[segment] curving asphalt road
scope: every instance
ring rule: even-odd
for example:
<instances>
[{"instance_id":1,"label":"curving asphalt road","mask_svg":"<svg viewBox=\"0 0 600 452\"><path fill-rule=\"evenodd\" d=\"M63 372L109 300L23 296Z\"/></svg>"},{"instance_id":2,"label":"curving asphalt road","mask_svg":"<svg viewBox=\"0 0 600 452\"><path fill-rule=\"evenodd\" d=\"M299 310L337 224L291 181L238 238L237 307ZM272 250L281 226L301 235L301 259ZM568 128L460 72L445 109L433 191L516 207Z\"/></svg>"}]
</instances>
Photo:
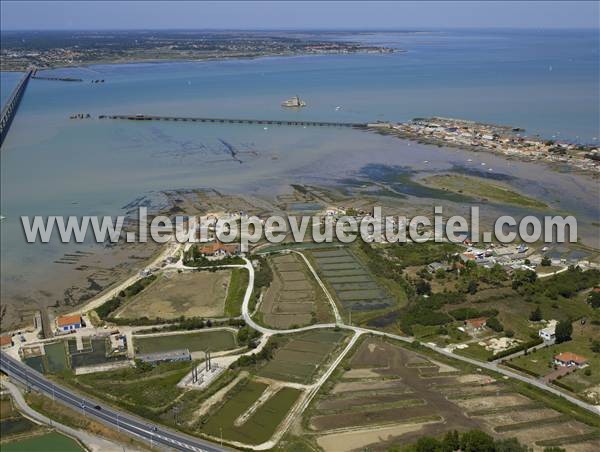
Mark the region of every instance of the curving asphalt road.
<instances>
[{"instance_id":1,"label":"curving asphalt road","mask_svg":"<svg viewBox=\"0 0 600 452\"><path fill-rule=\"evenodd\" d=\"M80 396L72 391L52 382L39 373L2 352L0 356L0 369L12 378L31 388L44 393L48 396L72 408L81 412L83 416L89 416L119 431L125 432L150 444L176 450L187 451L198 451L214 452L230 450L201 439L192 437L179 432L139 420L131 415L118 410L87 397ZM97 405L100 409L95 408Z\"/></svg>"},{"instance_id":2,"label":"curving asphalt road","mask_svg":"<svg viewBox=\"0 0 600 452\"><path fill-rule=\"evenodd\" d=\"M0 369L11 377L50 396L78 410L84 415L93 417L107 425L130 434L154 445L163 446L177 450L205 451L209 452L227 450L221 446L168 429L154 425L108 406L102 405L90 398L81 396L50 381L41 374L2 352L0 356ZM235 265L227 266L246 268L249 273L249 279L242 305L242 316L247 325L266 335L287 334L325 328L337 327L353 331L355 333L349 344L313 388L303 402L303 408L306 407L318 389L325 381L354 343L363 334L369 334L383 336L410 343L414 338L344 324L338 312L333 299L318 277L310 262L300 253L325 293L335 314L336 323L318 324L293 329L279 330L264 327L253 320L249 311L249 305L254 288L254 269L249 259L245 258L245 265ZM457 355L434 345L423 344L423 346L448 357L499 373L508 377L516 379L563 398L576 405L595 414L600 414L600 407L586 403L538 380L500 367L495 363L484 362ZM291 413L285 420L285 427L279 431L282 435L292 422ZM258 446L272 447L276 444L272 440ZM96 409L97 404L102 409Z\"/></svg>"},{"instance_id":3,"label":"curving asphalt road","mask_svg":"<svg viewBox=\"0 0 600 452\"><path fill-rule=\"evenodd\" d=\"M529 384L543 390L563 398L572 403L596 415L600 415L600 406L593 405L585 402L577 398L546 384L541 380L526 376L499 366L496 362L483 362L463 356L452 353L438 346L427 344L422 344L423 346L448 357L499 373L503 375ZM254 270L250 261L245 258L246 262L245 268L249 270L249 284L242 305L242 316L247 324L253 328L263 333L272 334L286 334L299 332L322 328L332 328L336 326L340 328L351 330L359 334L370 334L388 337L392 339L410 343L414 341L414 338L397 335L375 330L348 325L342 323L332 324L317 324L295 329L281 330L270 329L256 323L251 317L249 311L249 306L254 284ZM313 274L316 273L309 261L305 259L306 263ZM321 286L332 302L333 300L324 285Z\"/></svg>"}]
</instances>

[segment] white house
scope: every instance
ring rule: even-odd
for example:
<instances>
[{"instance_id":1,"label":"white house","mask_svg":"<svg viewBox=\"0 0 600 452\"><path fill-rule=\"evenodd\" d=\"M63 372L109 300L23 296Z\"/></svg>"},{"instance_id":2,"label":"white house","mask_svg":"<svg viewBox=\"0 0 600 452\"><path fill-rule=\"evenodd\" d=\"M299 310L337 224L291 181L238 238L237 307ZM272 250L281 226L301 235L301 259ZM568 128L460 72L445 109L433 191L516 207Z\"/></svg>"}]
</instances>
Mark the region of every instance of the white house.
<instances>
[{"instance_id":1,"label":"white house","mask_svg":"<svg viewBox=\"0 0 600 452\"><path fill-rule=\"evenodd\" d=\"M555 333L557 322L556 320L550 320L545 328L539 330L538 333L539 337L540 337L546 342L554 342L556 338Z\"/></svg>"}]
</instances>

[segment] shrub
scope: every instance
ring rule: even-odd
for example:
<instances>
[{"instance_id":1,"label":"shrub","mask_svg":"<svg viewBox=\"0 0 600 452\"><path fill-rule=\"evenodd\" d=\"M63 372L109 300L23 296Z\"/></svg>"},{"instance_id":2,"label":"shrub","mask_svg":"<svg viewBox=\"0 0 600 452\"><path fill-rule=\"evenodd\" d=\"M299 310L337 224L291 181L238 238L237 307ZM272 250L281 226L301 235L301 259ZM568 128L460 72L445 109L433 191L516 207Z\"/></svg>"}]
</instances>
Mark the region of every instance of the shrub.
<instances>
[{"instance_id":1,"label":"shrub","mask_svg":"<svg viewBox=\"0 0 600 452\"><path fill-rule=\"evenodd\" d=\"M497 332L501 332L504 328L500 321L495 317L491 317L493 318L489 318L486 322L486 326Z\"/></svg>"},{"instance_id":2,"label":"shrub","mask_svg":"<svg viewBox=\"0 0 600 452\"><path fill-rule=\"evenodd\" d=\"M530 313L529 318L530 321L534 321L537 322L542 320L542 315L540 307L538 306L535 310Z\"/></svg>"},{"instance_id":3,"label":"shrub","mask_svg":"<svg viewBox=\"0 0 600 452\"><path fill-rule=\"evenodd\" d=\"M565 342L571 340L571 337L573 330L572 324L570 320L563 320L557 323L555 332L556 338L556 343L560 343Z\"/></svg>"}]
</instances>

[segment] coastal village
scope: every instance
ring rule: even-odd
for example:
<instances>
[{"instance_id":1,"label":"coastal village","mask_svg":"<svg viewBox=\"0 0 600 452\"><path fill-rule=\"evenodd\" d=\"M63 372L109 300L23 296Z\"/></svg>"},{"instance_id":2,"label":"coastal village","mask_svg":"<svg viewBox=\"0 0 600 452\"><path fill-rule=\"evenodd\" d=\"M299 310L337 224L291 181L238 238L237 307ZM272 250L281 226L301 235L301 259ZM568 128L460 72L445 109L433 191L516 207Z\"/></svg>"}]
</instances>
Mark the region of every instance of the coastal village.
<instances>
[{"instance_id":1,"label":"coastal village","mask_svg":"<svg viewBox=\"0 0 600 452\"><path fill-rule=\"evenodd\" d=\"M369 127L385 133L392 133L403 138L422 141L426 143L492 152L519 159L544 161L544 162L567 165L581 171L589 172L596 175L600 174L600 148L596 145L585 145L525 136L525 129L482 123L460 119L433 117L431 118L416 118L412 121L401 123L395 123L385 122L369 124Z\"/></svg>"}]
</instances>

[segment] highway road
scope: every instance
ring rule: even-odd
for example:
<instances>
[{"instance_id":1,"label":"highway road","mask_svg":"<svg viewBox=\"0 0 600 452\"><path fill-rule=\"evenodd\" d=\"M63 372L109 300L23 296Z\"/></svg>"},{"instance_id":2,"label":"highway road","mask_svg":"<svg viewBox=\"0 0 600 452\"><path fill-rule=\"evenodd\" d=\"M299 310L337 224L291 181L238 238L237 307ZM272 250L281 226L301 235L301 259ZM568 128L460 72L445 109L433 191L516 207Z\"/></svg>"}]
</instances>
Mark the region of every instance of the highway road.
<instances>
[{"instance_id":1,"label":"highway road","mask_svg":"<svg viewBox=\"0 0 600 452\"><path fill-rule=\"evenodd\" d=\"M0 369L12 378L72 408L81 412L83 416L89 416L119 431L125 432L154 446L184 451L199 451L213 452L230 450L204 440L192 437L149 422L142 421L130 415L87 397L82 397L63 387L52 382L36 371L21 363L2 352L0 356ZM97 410L96 406L102 407Z\"/></svg>"}]
</instances>

